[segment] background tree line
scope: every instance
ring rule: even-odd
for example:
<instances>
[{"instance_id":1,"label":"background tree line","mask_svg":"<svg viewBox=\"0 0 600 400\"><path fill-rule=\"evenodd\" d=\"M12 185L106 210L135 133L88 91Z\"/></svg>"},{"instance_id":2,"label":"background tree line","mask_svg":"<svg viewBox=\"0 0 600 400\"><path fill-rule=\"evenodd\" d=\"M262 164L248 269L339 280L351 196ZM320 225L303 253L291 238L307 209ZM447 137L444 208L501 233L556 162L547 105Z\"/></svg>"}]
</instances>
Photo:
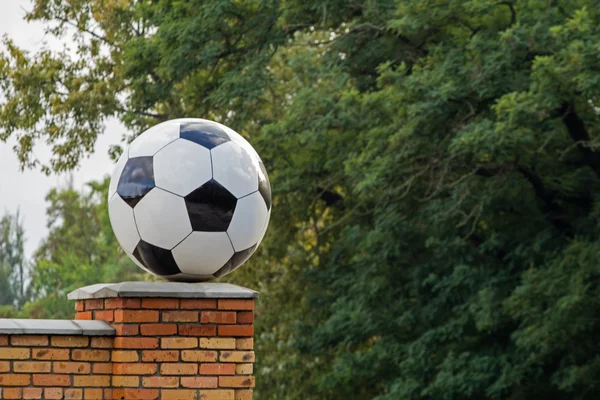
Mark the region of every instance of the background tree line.
<instances>
[{"instance_id":1,"label":"background tree line","mask_svg":"<svg viewBox=\"0 0 600 400\"><path fill-rule=\"evenodd\" d=\"M257 310L257 399L380 399L597 399L600 395L600 257L598 192L600 169L597 132L600 128L600 3L592 0L326 0L205 0L34 0L28 19L46 22L49 35L73 35L77 47L71 51L26 53L6 38L0 60L0 138L16 137L21 163L50 173L70 170L91 151L107 117L119 118L135 136L154 123L176 117L202 117L224 122L248 138L264 159L275 192L271 229L256 255L228 280L257 289L263 294ZM92 184L89 194L57 189L48 195L51 232L32 263L32 301L21 308L32 315L68 316L63 292L76 285L129 278L138 272L119 250L106 221L105 182ZM54 157L46 165L35 158L31 148L40 141L53 145ZM18 243L16 233L2 243ZM116 143L111 154L118 156L122 146Z\"/></svg>"}]
</instances>

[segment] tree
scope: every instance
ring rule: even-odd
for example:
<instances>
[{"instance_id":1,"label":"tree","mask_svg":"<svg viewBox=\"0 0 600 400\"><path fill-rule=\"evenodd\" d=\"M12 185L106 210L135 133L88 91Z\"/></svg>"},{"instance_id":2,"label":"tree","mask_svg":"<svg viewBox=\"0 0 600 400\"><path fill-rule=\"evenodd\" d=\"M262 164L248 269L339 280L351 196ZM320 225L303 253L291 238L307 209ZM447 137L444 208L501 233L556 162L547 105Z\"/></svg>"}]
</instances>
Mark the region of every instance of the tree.
<instances>
[{"instance_id":1,"label":"tree","mask_svg":"<svg viewBox=\"0 0 600 400\"><path fill-rule=\"evenodd\" d=\"M596 134L599 128L598 51L600 14L594 1L389 0L377 1L160 1L37 0L29 18L47 22L51 33L59 34L71 26L79 47L75 57L47 52L27 55L7 41L0 72L4 100L0 121L4 136L20 135L17 151L25 165L36 164L30 150L37 139L56 144L55 158L46 170L71 168L92 148L104 118L116 115L136 134L149 124L174 117L195 116L223 121L249 138L264 158L274 189L273 222L264 244L252 261L229 279L260 289L264 297L257 310L258 399L593 399L598 398L600 299L598 192L600 162Z\"/></svg>"},{"instance_id":2,"label":"tree","mask_svg":"<svg viewBox=\"0 0 600 400\"><path fill-rule=\"evenodd\" d=\"M112 231L108 215L107 198L109 179L98 182L90 182L83 192L77 192L71 187L51 190L46 198L49 204L47 211L49 233L36 252L32 274L32 283L35 293L35 301L25 306L25 312L32 317L72 318L73 310L72 304L65 298L68 293L80 287L100 282L111 282L135 279L140 279L139 275L141 271L120 248Z\"/></svg>"},{"instance_id":3,"label":"tree","mask_svg":"<svg viewBox=\"0 0 600 400\"><path fill-rule=\"evenodd\" d=\"M27 261L24 252L24 230L22 221L20 217L20 213L13 214L6 213L0 220L0 305L4 305L13 306L19 308L24 304L28 297L27 268L28 270Z\"/></svg>"}]
</instances>

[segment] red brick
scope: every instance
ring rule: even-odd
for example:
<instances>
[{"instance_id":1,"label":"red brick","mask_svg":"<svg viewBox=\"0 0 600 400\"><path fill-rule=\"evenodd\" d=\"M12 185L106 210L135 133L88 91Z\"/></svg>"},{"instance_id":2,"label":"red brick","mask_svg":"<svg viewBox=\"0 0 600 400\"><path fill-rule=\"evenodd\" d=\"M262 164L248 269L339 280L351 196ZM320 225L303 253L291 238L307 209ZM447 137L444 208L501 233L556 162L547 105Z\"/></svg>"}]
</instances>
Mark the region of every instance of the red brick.
<instances>
[{"instance_id":1,"label":"red brick","mask_svg":"<svg viewBox=\"0 0 600 400\"><path fill-rule=\"evenodd\" d=\"M104 299L87 299L89 300L85 300L85 309L86 311L104 309Z\"/></svg>"},{"instance_id":2,"label":"red brick","mask_svg":"<svg viewBox=\"0 0 600 400\"><path fill-rule=\"evenodd\" d=\"M145 362L175 362L179 361L179 351L175 350L169 351L142 351L142 360Z\"/></svg>"},{"instance_id":3,"label":"red brick","mask_svg":"<svg viewBox=\"0 0 600 400\"><path fill-rule=\"evenodd\" d=\"M158 348L159 344L158 339L154 338L144 338L122 337L117 337L114 341L114 347L117 349L154 349Z\"/></svg>"},{"instance_id":4,"label":"red brick","mask_svg":"<svg viewBox=\"0 0 600 400\"><path fill-rule=\"evenodd\" d=\"M143 322L159 322L159 312L152 310L125 310L119 309L114 311L114 321L118 323Z\"/></svg>"},{"instance_id":5,"label":"red brick","mask_svg":"<svg viewBox=\"0 0 600 400\"><path fill-rule=\"evenodd\" d=\"M90 311L86 312L77 312L75 315L75 320L92 320L93 318L93 313Z\"/></svg>"},{"instance_id":6,"label":"red brick","mask_svg":"<svg viewBox=\"0 0 600 400\"><path fill-rule=\"evenodd\" d=\"M155 389L113 389L111 399L144 400L154 400L159 398L159 391Z\"/></svg>"},{"instance_id":7,"label":"red brick","mask_svg":"<svg viewBox=\"0 0 600 400\"><path fill-rule=\"evenodd\" d=\"M253 391L251 390L236 390L235 393L235 400L253 400Z\"/></svg>"},{"instance_id":8,"label":"red brick","mask_svg":"<svg viewBox=\"0 0 600 400\"><path fill-rule=\"evenodd\" d=\"M91 367L89 363L73 362L53 362L53 372L57 373L66 374L89 374L91 371ZM48 371L39 371L42 372L50 372Z\"/></svg>"},{"instance_id":9,"label":"red brick","mask_svg":"<svg viewBox=\"0 0 600 400\"><path fill-rule=\"evenodd\" d=\"M254 352L250 351L221 351L219 361L224 362L250 363L255 361L255 356Z\"/></svg>"},{"instance_id":10,"label":"red brick","mask_svg":"<svg viewBox=\"0 0 600 400\"><path fill-rule=\"evenodd\" d=\"M58 386L62 386L66 387L71 386L71 376L63 374L33 374L33 385L36 386L53 387Z\"/></svg>"},{"instance_id":11,"label":"red brick","mask_svg":"<svg viewBox=\"0 0 600 400\"><path fill-rule=\"evenodd\" d=\"M26 361L20 362L15 361L13 364L13 372L20 373L49 373L51 370L51 362L30 361Z\"/></svg>"},{"instance_id":12,"label":"red brick","mask_svg":"<svg viewBox=\"0 0 600 400\"><path fill-rule=\"evenodd\" d=\"M77 300L75 304L75 311L76 311L80 312L85 311L85 302L82 300Z\"/></svg>"},{"instance_id":13,"label":"red brick","mask_svg":"<svg viewBox=\"0 0 600 400\"><path fill-rule=\"evenodd\" d=\"M255 378L252 376L219 376L218 378L219 382L218 383L219 387L242 388L249 388L255 386Z\"/></svg>"},{"instance_id":14,"label":"red brick","mask_svg":"<svg viewBox=\"0 0 600 400\"><path fill-rule=\"evenodd\" d=\"M45 399L50 400L58 400L63 399L63 389L61 388L47 388L45 389L44 390L44 395Z\"/></svg>"},{"instance_id":15,"label":"red brick","mask_svg":"<svg viewBox=\"0 0 600 400\"><path fill-rule=\"evenodd\" d=\"M227 324L235 324L237 319L236 316L236 312L209 311L202 311L201 314L201 322L204 323Z\"/></svg>"},{"instance_id":16,"label":"red brick","mask_svg":"<svg viewBox=\"0 0 600 400\"><path fill-rule=\"evenodd\" d=\"M142 300L142 308L151 309L179 309L179 299L161 298L146 298Z\"/></svg>"},{"instance_id":17,"label":"red brick","mask_svg":"<svg viewBox=\"0 0 600 400\"><path fill-rule=\"evenodd\" d=\"M144 324L140 325L140 329L141 335L148 336L168 336L177 334L177 324Z\"/></svg>"},{"instance_id":18,"label":"red brick","mask_svg":"<svg viewBox=\"0 0 600 400\"><path fill-rule=\"evenodd\" d=\"M0 346L7 346L8 344L8 336L6 335L0 335Z\"/></svg>"},{"instance_id":19,"label":"red brick","mask_svg":"<svg viewBox=\"0 0 600 400\"><path fill-rule=\"evenodd\" d=\"M213 362L217 361L217 351L210 351L202 350L198 351L192 350L185 350L181 352L182 360L186 362Z\"/></svg>"},{"instance_id":20,"label":"red brick","mask_svg":"<svg viewBox=\"0 0 600 400\"><path fill-rule=\"evenodd\" d=\"M253 372L253 364L251 363L241 363L235 365L235 371L236 375L251 375Z\"/></svg>"},{"instance_id":21,"label":"red brick","mask_svg":"<svg viewBox=\"0 0 600 400\"><path fill-rule=\"evenodd\" d=\"M249 337L253 336L254 332L254 327L251 325L222 325L218 327L218 332L219 336L240 337Z\"/></svg>"},{"instance_id":22,"label":"red brick","mask_svg":"<svg viewBox=\"0 0 600 400\"><path fill-rule=\"evenodd\" d=\"M77 349L72 351L72 360L77 361L91 361L104 362L110 360L110 352L107 350L81 350Z\"/></svg>"},{"instance_id":23,"label":"red brick","mask_svg":"<svg viewBox=\"0 0 600 400\"><path fill-rule=\"evenodd\" d=\"M4 399L22 399L23 397L22 393L22 389L18 388L4 388L3 392L4 394Z\"/></svg>"},{"instance_id":24,"label":"red brick","mask_svg":"<svg viewBox=\"0 0 600 400\"><path fill-rule=\"evenodd\" d=\"M83 399L83 390L81 389L66 389L64 393L65 399L66 400L70 399L73 400L79 400Z\"/></svg>"},{"instance_id":25,"label":"red brick","mask_svg":"<svg viewBox=\"0 0 600 400\"><path fill-rule=\"evenodd\" d=\"M200 364L199 375L235 375L236 371L236 364L214 363L206 363Z\"/></svg>"},{"instance_id":26,"label":"red brick","mask_svg":"<svg viewBox=\"0 0 600 400\"><path fill-rule=\"evenodd\" d=\"M113 376L112 379L112 386L115 387L131 387L138 388L140 383L140 377L136 376Z\"/></svg>"},{"instance_id":27,"label":"red brick","mask_svg":"<svg viewBox=\"0 0 600 400\"><path fill-rule=\"evenodd\" d=\"M8 361L0 361L0 373L8 372L10 369L10 362Z\"/></svg>"},{"instance_id":28,"label":"red brick","mask_svg":"<svg viewBox=\"0 0 600 400\"><path fill-rule=\"evenodd\" d=\"M89 338L86 336L52 336L51 341L53 347L87 347L89 344Z\"/></svg>"},{"instance_id":29,"label":"red brick","mask_svg":"<svg viewBox=\"0 0 600 400\"><path fill-rule=\"evenodd\" d=\"M149 388L179 388L179 377L164 377L154 376L152 377L142 377L142 386Z\"/></svg>"},{"instance_id":30,"label":"red brick","mask_svg":"<svg viewBox=\"0 0 600 400\"><path fill-rule=\"evenodd\" d=\"M42 335L15 335L11 337L11 345L14 346L48 346L49 341L48 336Z\"/></svg>"},{"instance_id":31,"label":"red brick","mask_svg":"<svg viewBox=\"0 0 600 400\"><path fill-rule=\"evenodd\" d=\"M114 314L113 310L102 310L100 311L95 311L94 314L94 319L103 321L110 322L114 321Z\"/></svg>"},{"instance_id":32,"label":"red brick","mask_svg":"<svg viewBox=\"0 0 600 400\"><path fill-rule=\"evenodd\" d=\"M195 311L163 311L162 314L162 322L199 322L199 313Z\"/></svg>"},{"instance_id":33,"label":"red brick","mask_svg":"<svg viewBox=\"0 0 600 400\"><path fill-rule=\"evenodd\" d=\"M183 349L198 348L198 339L194 338L188 338L175 337L171 338L161 338L161 349Z\"/></svg>"},{"instance_id":34,"label":"red brick","mask_svg":"<svg viewBox=\"0 0 600 400\"><path fill-rule=\"evenodd\" d=\"M218 299L218 310L254 310L254 300L227 299Z\"/></svg>"},{"instance_id":35,"label":"red brick","mask_svg":"<svg viewBox=\"0 0 600 400\"><path fill-rule=\"evenodd\" d=\"M139 298L111 298L105 300L105 309L139 309L141 302Z\"/></svg>"},{"instance_id":36,"label":"red brick","mask_svg":"<svg viewBox=\"0 0 600 400\"><path fill-rule=\"evenodd\" d=\"M70 349L52 349L46 348L44 349L34 349L32 352L32 358L35 360L69 360Z\"/></svg>"},{"instance_id":37,"label":"red brick","mask_svg":"<svg viewBox=\"0 0 600 400\"><path fill-rule=\"evenodd\" d=\"M116 335L119 336L137 336L139 333L139 325L135 324L131 324L123 325L119 324L115 324L111 326L116 330Z\"/></svg>"},{"instance_id":38,"label":"red brick","mask_svg":"<svg viewBox=\"0 0 600 400\"><path fill-rule=\"evenodd\" d=\"M113 365L113 374L118 375L154 375L157 371L157 364L150 363L122 364L118 363Z\"/></svg>"},{"instance_id":39,"label":"red brick","mask_svg":"<svg viewBox=\"0 0 600 400\"><path fill-rule=\"evenodd\" d=\"M216 299L181 299L180 306L181 309L193 309L195 310L216 309L217 304Z\"/></svg>"},{"instance_id":40,"label":"red brick","mask_svg":"<svg viewBox=\"0 0 600 400\"><path fill-rule=\"evenodd\" d=\"M114 340L112 337L92 337L91 342L91 347L94 348L112 348L114 343L113 344Z\"/></svg>"},{"instance_id":41,"label":"red brick","mask_svg":"<svg viewBox=\"0 0 600 400\"><path fill-rule=\"evenodd\" d=\"M29 386L31 381L30 375L22 374L0 374L0 387L7 386Z\"/></svg>"},{"instance_id":42,"label":"red brick","mask_svg":"<svg viewBox=\"0 0 600 400\"><path fill-rule=\"evenodd\" d=\"M102 399L103 397L103 390L101 389L84 389L84 399L87 400L95 400ZM106 400L110 397L105 397Z\"/></svg>"},{"instance_id":43,"label":"red brick","mask_svg":"<svg viewBox=\"0 0 600 400\"><path fill-rule=\"evenodd\" d=\"M177 390L169 389L161 389L161 400L198 400L198 394L196 390L185 390L181 389ZM201 399L205 400L205 398Z\"/></svg>"},{"instance_id":44,"label":"red brick","mask_svg":"<svg viewBox=\"0 0 600 400\"><path fill-rule=\"evenodd\" d=\"M251 311L246 311L244 312L238 312L237 315L237 323L244 324L252 324L254 321L254 313Z\"/></svg>"},{"instance_id":45,"label":"red brick","mask_svg":"<svg viewBox=\"0 0 600 400\"><path fill-rule=\"evenodd\" d=\"M184 363L162 363L160 369L160 375L197 375L198 371L198 364Z\"/></svg>"},{"instance_id":46,"label":"red brick","mask_svg":"<svg viewBox=\"0 0 600 400\"><path fill-rule=\"evenodd\" d=\"M230 389L224 390L202 389L200 392L200 400L234 400L234 390Z\"/></svg>"},{"instance_id":47,"label":"red brick","mask_svg":"<svg viewBox=\"0 0 600 400\"><path fill-rule=\"evenodd\" d=\"M217 329L216 326L204 325L179 325L179 334L182 336L186 336L207 337L216 336Z\"/></svg>"},{"instance_id":48,"label":"red brick","mask_svg":"<svg viewBox=\"0 0 600 400\"><path fill-rule=\"evenodd\" d=\"M115 362L138 362L139 358L138 353L137 351L113 351L112 354L112 361Z\"/></svg>"},{"instance_id":49,"label":"red brick","mask_svg":"<svg viewBox=\"0 0 600 400\"><path fill-rule=\"evenodd\" d=\"M73 386L78 387L110 387L110 376L106 375L90 375L88 376L73 376Z\"/></svg>"},{"instance_id":50,"label":"red brick","mask_svg":"<svg viewBox=\"0 0 600 400\"><path fill-rule=\"evenodd\" d=\"M20 348L0 348L0 359L8 360L13 359L29 359L31 353L30 349Z\"/></svg>"},{"instance_id":51,"label":"red brick","mask_svg":"<svg viewBox=\"0 0 600 400\"><path fill-rule=\"evenodd\" d=\"M240 338L236 339L236 349L241 350L253 350L254 346L254 339L252 338Z\"/></svg>"},{"instance_id":52,"label":"red brick","mask_svg":"<svg viewBox=\"0 0 600 400\"><path fill-rule=\"evenodd\" d=\"M98 375L107 374L111 374L112 372L112 363L94 363L92 369L92 373Z\"/></svg>"},{"instance_id":53,"label":"red brick","mask_svg":"<svg viewBox=\"0 0 600 400\"><path fill-rule=\"evenodd\" d=\"M24 389L23 390L23 399L42 399L43 388L26 388Z\"/></svg>"},{"instance_id":54,"label":"red brick","mask_svg":"<svg viewBox=\"0 0 600 400\"><path fill-rule=\"evenodd\" d=\"M218 377L181 377L181 386L187 388L217 388L218 381Z\"/></svg>"},{"instance_id":55,"label":"red brick","mask_svg":"<svg viewBox=\"0 0 600 400\"><path fill-rule=\"evenodd\" d=\"M65 400L69 399L74 400L79 400L83 399L83 390L81 389L66 389L64 393L64 396Z\"/></svg>"},{"instance_id":56,"label":"red brick","mask_svg":"<svg viewBox=\"0 0 600 400\"><path fill-rule=\"evenodd\" d=\"M207 349L236 349L236 339L232 338L200 338L200 348Z\"/></svg>"}]
</instances>

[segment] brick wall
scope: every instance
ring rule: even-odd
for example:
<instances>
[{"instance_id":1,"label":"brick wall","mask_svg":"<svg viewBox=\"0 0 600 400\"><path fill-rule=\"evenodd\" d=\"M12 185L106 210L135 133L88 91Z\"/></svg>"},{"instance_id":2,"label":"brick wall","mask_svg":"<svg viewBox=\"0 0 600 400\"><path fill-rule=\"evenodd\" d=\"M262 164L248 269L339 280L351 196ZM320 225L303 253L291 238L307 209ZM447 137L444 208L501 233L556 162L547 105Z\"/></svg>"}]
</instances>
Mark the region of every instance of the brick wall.
<instances>
[{"instance_id":1,"label":"brick wall","mask_svg":"<svg viewBox=\"0 0 600 400\"><path fill-rule=\"evenodd\" d=\"M254 383L253 370L253 323L254 299L111 298L82 300L76 302L76 320L104 320L116 330L115 337L31 335L0 335L0 399L146 399L251 400Z\"/></svg>"}]
</instances>

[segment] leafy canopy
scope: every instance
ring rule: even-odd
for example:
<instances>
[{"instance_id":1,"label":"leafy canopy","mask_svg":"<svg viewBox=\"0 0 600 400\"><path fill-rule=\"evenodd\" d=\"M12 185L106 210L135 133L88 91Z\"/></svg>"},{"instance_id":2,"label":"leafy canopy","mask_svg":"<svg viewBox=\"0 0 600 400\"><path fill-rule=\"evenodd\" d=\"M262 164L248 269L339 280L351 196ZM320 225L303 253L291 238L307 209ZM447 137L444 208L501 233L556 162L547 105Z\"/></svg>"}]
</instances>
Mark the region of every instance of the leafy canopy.
<instances>
[{"instance_id":1,"label":"leafy canopy","mask_svg":"<svg viewBox=\"0 0 600 400\"><path fill-rule=\"evenodd\" d=\"M163 119L188 116L219 120L249 137L265 160L275 192L273 220L264 245L248 265L229 279L261 290L263 298L257 311L259 361L257 399L598 399L600 296L598 185L600 170L596 133L600 128L599 9L596 1L388 0L376 1L233 1L36 0L28 19L46 21L50 33L75 36L77 48L61 53L26 54L7 39L0 61L0 135L18 138L17 152L25 166L37 165L31 149L39 140L54 145L54 157L45 171L70 169L89 153L106 117L118 117L134 134Z\"/></svg>"}]
</instances>

